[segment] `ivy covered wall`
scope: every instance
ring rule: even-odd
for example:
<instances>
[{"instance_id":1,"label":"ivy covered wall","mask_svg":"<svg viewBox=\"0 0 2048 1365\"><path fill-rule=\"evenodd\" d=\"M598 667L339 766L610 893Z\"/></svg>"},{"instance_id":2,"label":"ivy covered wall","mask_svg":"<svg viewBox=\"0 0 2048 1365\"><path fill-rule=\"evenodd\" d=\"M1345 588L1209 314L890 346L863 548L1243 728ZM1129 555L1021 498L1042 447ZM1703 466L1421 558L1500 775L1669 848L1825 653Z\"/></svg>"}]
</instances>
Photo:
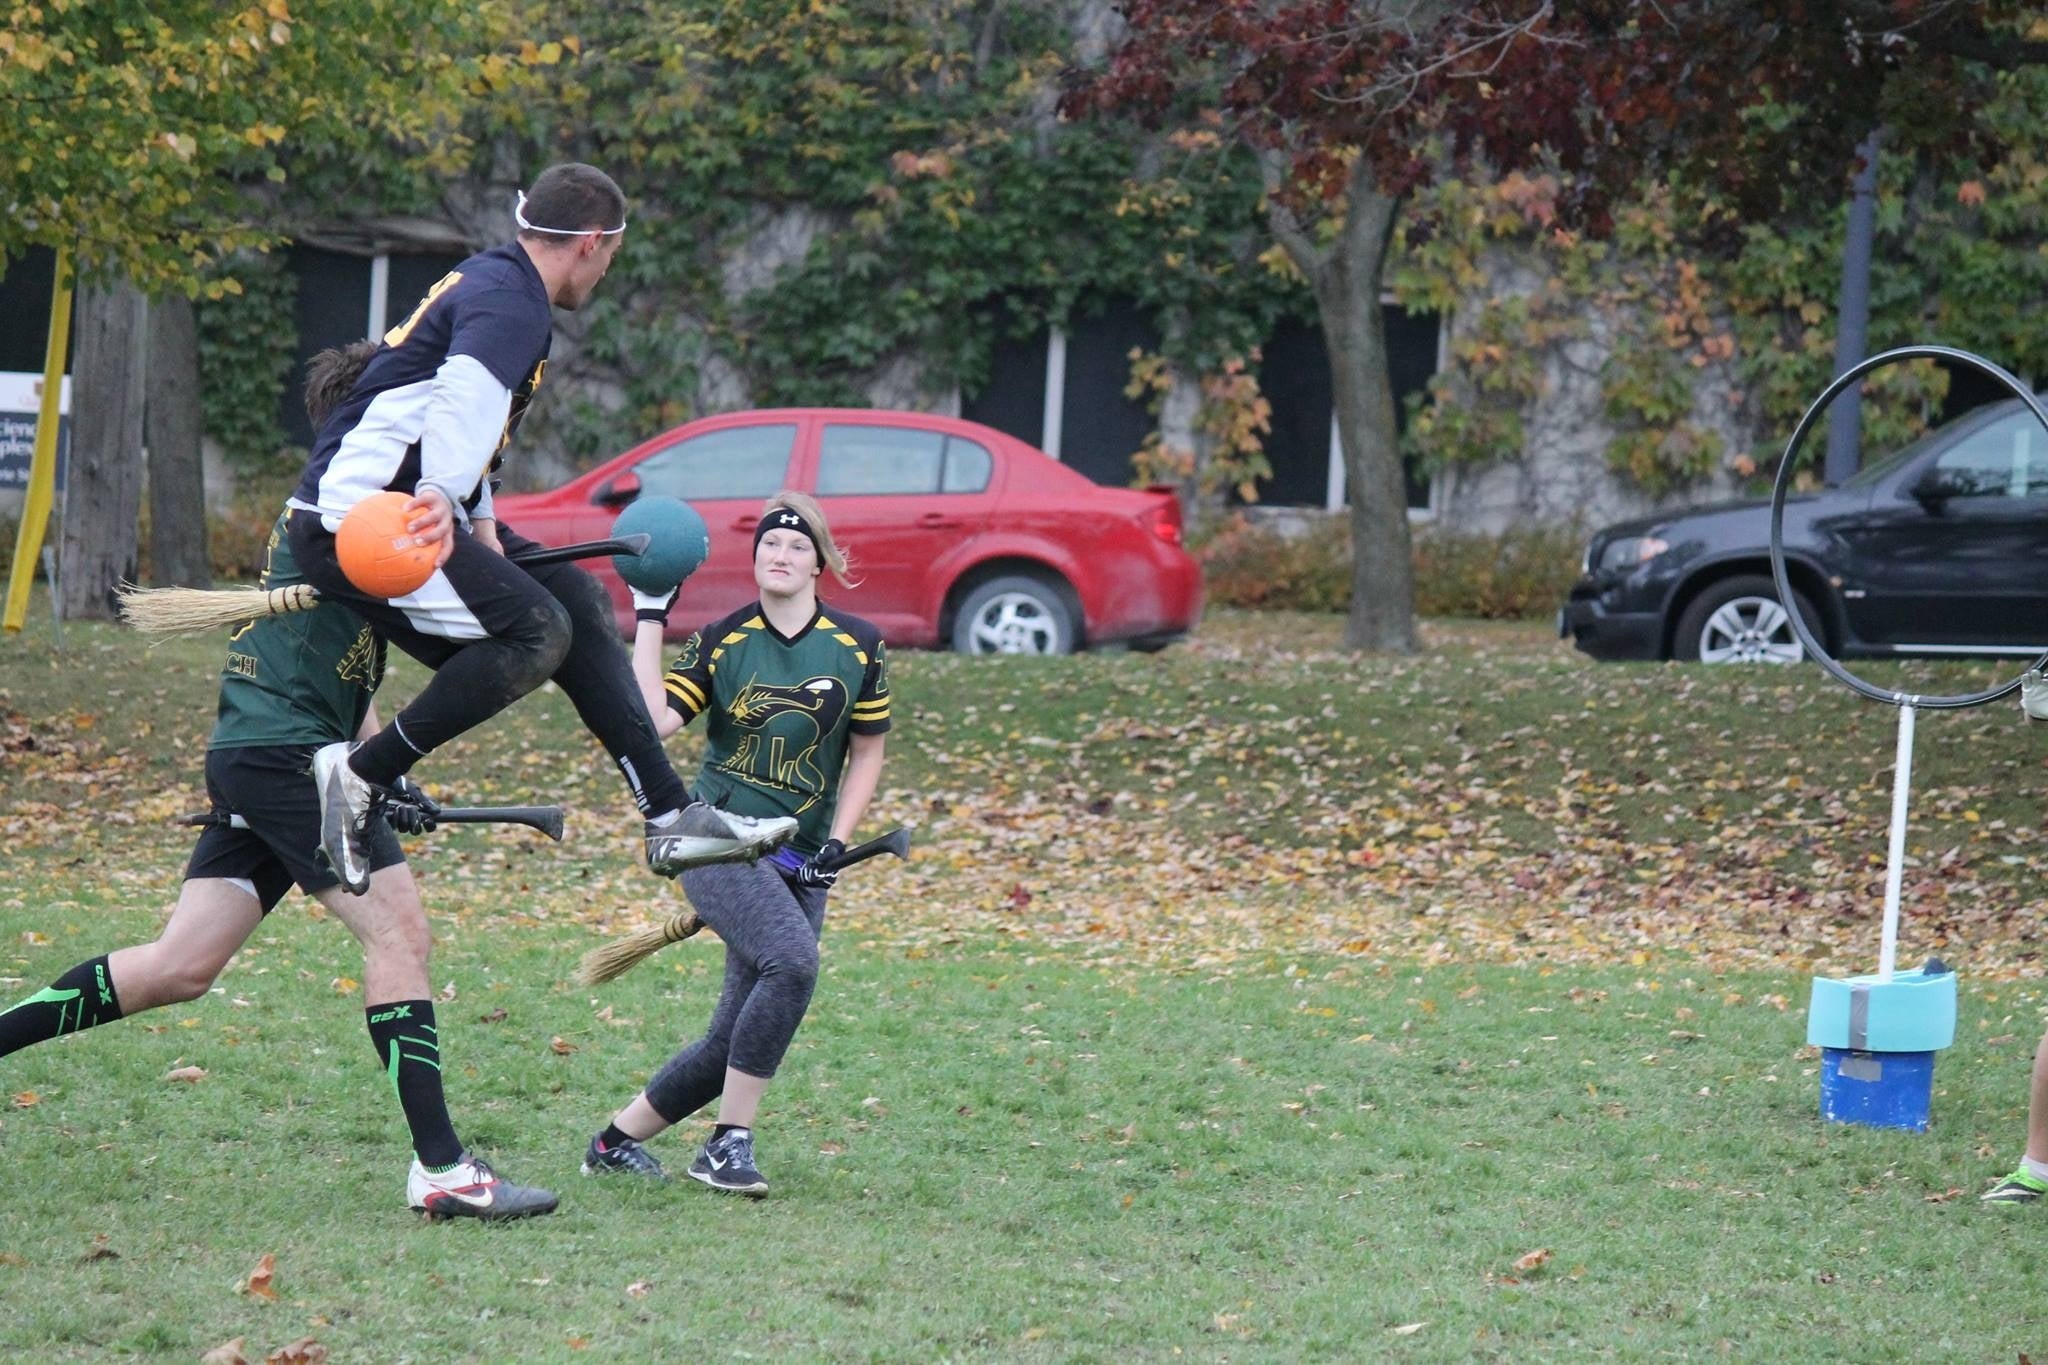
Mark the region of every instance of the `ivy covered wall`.
<instances>
[{"instance_id":1,"label":"ivy covered wall","mask_svg":"<svg viewBox=\"0 0 2048 1365\"><path fill-rule=\"evenodd\" d=\"M1204 133L1150 140L1055 117L1060 71L1099 48L1115 19L1103 0L691 0L656 8L495 0L498 47L477 65L466 174L450 182L376 165L308 169L288 210L310 228L379 214L448 220L477 245L509 236L511 192L548 161L574 156L607 167L629 191L633 226L611 276L585 311L563 321L548 382L512 468L530 482L549 481L663 427L707 411L789 402L940 406L987 383L998 328L1027 335L1115 302L1142 310L1162 342L1131 359L1130 392L1155 407L1160 432L1135 455L1134 474L1183 481L1194 496L1258 490L1264 420L1253 352L1282 316L1310 314L1304 291L1263 233L1256 171ZM1608 242L1580 240L1552 226L1556 181L1520 175L1491 183L1444 182L1408 207L1393 284L1399 302L1451 317L1450 362L1409 415L1412 454L1446 479L1453 522L1611 513L1733 488L1756 475L1830 365L1842 215L1829 207L1803 226L1738 228L1715 203L1668 185L1647 190ZM1995 168L1885 163L1872 346L1933 339L1982 350L2023 373L2048 374L2048 335L2029 320L2048 262L2040 251L2047 166L2028 151ZM234 266L243 288L203 312L209 434L234 461L261 464L282 441L273 421L290 356L288 285L272 259ZM1900 436L1939 415L1942 375L1893 376L1867 429L1874 444ZM2024 75L1991 117L2033 127L2048 106L2037 72Z\"/></svg>"}]
</instances>

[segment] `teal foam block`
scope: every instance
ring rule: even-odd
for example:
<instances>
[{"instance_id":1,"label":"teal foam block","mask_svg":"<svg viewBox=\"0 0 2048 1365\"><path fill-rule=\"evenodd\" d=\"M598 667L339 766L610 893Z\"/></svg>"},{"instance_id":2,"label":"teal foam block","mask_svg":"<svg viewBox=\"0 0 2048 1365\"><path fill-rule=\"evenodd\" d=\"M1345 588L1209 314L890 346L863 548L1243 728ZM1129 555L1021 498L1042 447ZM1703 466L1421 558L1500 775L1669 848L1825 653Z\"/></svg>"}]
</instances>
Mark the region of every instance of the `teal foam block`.
<instances>
[{"instance_id":1,"label":"teal foam block","mask_svg":"<svg viewBox=\"0 0 2048 1365\"><path fill-rule=\"evenodd\" d=\"M1807 1043L1825 1048L1874 1053L1919 1053L1943 1050L1953 1043L1957 1009L1956 975L1946 970L1932 975L1920 969L1896 973L1888 983L1874 975L1845 978L1814 978L1808 1014Z\"/></svg>"}]
</instances>

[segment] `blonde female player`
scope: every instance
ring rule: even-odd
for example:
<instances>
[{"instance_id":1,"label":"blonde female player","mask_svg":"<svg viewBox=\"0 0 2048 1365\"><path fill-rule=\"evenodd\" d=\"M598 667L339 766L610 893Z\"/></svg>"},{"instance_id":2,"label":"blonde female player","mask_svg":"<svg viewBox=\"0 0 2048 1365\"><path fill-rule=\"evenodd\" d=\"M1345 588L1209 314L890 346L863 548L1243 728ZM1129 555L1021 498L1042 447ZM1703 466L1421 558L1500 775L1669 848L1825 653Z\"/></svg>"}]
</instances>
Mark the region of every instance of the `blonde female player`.
<instances>
[{"instance_id":1,"label":"blonde female player","mask_svg":"<svg viewBox=\"0 0 2048 1365\"><path fill-rule=\"evenodd\" d=\"M815 500L787 490L770 499L754 535L754 574L760 598L688 638L665 676L660 673L661 632L676 595L639 596L633 667L659 734L665 738L700 715L706 716L706 754L695 790L699 800L744 816L797 818L800 827L788 843L757 864L693 867L679 878L691 905L727 946L723 988L704 1034L678 1052L588 1146L582 1170L667 1177L643 1143L716 1098L717 1125L687 1173L713 1189L762 1196L768 1189L754 1158L753 1129L759 1103L807 1009L816 981L819 939L834 862L860 823L880 776L891 710L884 646L874 625L818 601L817 580L828 567L848 587L847 565ZM687 810L682 833L698 832L686 822L716 823L710 805Z\"/></svg>"}]
</instances>

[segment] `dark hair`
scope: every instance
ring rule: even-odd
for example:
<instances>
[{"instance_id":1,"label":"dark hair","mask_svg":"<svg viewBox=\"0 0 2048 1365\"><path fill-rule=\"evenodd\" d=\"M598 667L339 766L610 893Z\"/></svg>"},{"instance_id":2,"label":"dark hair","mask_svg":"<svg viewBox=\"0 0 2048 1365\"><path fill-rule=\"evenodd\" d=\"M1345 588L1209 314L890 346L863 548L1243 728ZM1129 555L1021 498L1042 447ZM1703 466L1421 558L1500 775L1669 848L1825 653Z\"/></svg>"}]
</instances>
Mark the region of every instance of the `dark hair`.
<instances>
[{"instance_id":1,"label":"dark hair","mask_svg":"<svg viewBox=\"0 0 2048 1365\"><path fill-rule=\"evenodd\" d=\"M304 399L309 420L315 428L319 427L330 411L350 393L380 344L376 339L364 339L339 347L327 348L314 355L308 363Z\"/></svg>"},{"instance_id":2,"label":"dark hair","mask_svg":"<svg viewBox=\"0 0 2048 1365\"><path fill-rule=\"evenodd\" d=\"M620 227L625 221L625 197L615 182L601 170L583 163L562 163L543 170L527 194L523 212L532 228L574 233L611 230ZM554 233L521 231L521 237L546 238Z\"/></svg>"}]
</instances>

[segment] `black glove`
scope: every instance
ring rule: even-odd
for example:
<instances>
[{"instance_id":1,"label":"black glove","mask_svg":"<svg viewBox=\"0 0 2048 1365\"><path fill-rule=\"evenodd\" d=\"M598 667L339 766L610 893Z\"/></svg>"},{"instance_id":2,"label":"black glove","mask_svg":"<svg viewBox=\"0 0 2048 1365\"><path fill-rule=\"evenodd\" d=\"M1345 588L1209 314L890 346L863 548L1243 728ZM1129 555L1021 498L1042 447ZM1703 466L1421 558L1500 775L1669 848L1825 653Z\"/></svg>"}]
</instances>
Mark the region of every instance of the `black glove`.
<instances>
[{"instance_id":1,"label":"black glove","mask_svg":"<svg viewBox=\"0 0 2048 1365\"><path fill-rule=\"evenodd\" d=\"M795 875L798 882L805 886L823 889L829 888L835 884L839 874L836 864L846 851L843 841L833 838L827 840L813 856L798 868Z\"/></svg>"},{"instance_id":2,"label":"black glove","mask_svg":"<svg viewBox=\"0 0 2048 1365\"><path fill-rule=\"evenodd\" d=\"M386 801L383 808L386 821L396 832L412 835L428 834L437 828L435 817L440 813L441 806L408 777L400 776L393 785L391 798Z\"/></svg>"}]
</instances>

